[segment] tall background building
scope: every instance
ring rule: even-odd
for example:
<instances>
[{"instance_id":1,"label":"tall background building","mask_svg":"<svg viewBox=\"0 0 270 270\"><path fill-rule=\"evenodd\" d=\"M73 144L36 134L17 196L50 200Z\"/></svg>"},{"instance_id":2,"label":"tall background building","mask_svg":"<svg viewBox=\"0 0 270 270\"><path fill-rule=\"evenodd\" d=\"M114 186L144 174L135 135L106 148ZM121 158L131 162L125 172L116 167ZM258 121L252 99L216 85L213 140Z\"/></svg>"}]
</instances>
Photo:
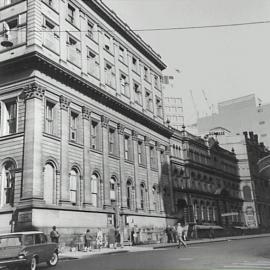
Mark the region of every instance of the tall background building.
<instances>
[{"instance_id":1,"label":"tall background building","mask_svg":"<svg viewBox=\"0 0 270 270\"><path fill-rule=\"evenodd\" d=\"M261 100L257 99L255 94L249 95L226 101L218 103L218 113L208 116L199 118L197 122L198 135L203 135L208 134L211 129L215 129L221 127L226 129L231 132L232 136L238 133L241 134L245 131L252 131L257 134L259 141L263 142L268 148L270 145L270 104L263 104Z\"/></svg>"}]
</instances>

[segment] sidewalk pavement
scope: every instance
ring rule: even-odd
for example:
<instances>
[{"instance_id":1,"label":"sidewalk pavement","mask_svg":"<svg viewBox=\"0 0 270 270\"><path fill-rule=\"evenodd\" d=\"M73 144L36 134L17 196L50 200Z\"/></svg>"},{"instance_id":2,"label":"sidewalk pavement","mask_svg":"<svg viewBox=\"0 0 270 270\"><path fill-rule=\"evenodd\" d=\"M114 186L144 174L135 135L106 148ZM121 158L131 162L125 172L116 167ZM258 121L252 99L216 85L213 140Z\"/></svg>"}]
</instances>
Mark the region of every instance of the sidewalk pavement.
<instances>
[{"instance_id":1,"label":"sidewalk pavement","mask_svg":"<svg viewBox=\"0 0 270 270\"><path fill-rule=\"evenodd\" d=\"M95 249L89 252L79 251L71 251L67 248L62 251L59 255L59 259L62 260L66 260L79 259L89 257L96 255L96 256L106 254L111 254L131 252L140 252L147 251L155 249L169 248L176 247L178 243L161 243L159 244L146 245L130 246L118 247L117 249L109 248ZM197 244L217 242L236 240L247 239L257 238L270 237L270 233L266 234L250 235L223 237L211 239L203 239L193 240L187 241L188 246L190 245Z\"/></svg>"}]
</instances>

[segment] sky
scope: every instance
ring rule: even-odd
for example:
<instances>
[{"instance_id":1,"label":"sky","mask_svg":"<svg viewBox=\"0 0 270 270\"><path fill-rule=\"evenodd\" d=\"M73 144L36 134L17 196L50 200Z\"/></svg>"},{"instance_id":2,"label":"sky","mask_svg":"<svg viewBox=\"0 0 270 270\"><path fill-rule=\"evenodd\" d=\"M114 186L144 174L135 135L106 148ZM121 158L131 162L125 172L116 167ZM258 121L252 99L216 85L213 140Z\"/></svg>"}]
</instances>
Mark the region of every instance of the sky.
<instances>
[{"instance_id":1,"label":"sky","mask_svg":"<svg viewBox=\"0 0 270 270\"><path fill-rule=\"evenodd\" d=\"M167 67L164 73L175 77L174 88L169 95L183 98L185 124L189 125L196 121L198 110L200 117L216 111L218 102L254 93L264 103L270 102L270 0L103 0L103 2L116 12L132 29L144 29L197 26L240 23L264 21L269 21L269 23L231 27L207 28L181 30L137 32L156 52L160 54ZM193 95L193 102L191 96L191 90ZM176 72L177 68L181 73ZM213 109L208 109L213 105ZM206 99L203 94L204 90Z\"/></svg>"}]
</instances>

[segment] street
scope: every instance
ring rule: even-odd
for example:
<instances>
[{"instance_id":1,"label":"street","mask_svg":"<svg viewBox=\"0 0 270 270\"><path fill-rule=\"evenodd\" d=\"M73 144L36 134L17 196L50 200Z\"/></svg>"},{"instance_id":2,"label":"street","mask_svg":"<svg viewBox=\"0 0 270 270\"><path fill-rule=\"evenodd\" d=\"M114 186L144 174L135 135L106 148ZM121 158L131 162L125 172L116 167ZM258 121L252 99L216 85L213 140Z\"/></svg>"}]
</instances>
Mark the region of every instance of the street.
<instances>
[{"instance_id":1,"label":"street","mask_svg":"<svg viewBox=\"0 0 270 270\"><path fill-rule=\"evenodd\" d=\"M152 250L145 252L134 252L105 255L99 255L88 258L77 260L59 262L55 270L93 269L98 270L133 270L137 269L146 270L155 269L153 270L194 269L206 269L210 270L229 269L270 269L270 237L242 240L235 240L223 242L200 244L181 249L173 248ZM46 269L46 266L41 266L40 269Z\"/></svg>"}]
</instances>

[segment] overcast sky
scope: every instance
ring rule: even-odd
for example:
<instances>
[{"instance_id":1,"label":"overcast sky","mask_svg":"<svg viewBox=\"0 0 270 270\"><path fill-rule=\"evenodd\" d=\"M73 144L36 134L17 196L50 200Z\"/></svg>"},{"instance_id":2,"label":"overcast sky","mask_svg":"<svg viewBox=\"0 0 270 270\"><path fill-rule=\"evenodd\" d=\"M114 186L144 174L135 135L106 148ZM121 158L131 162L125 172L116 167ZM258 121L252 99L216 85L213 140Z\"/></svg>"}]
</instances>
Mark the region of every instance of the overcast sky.
<instances>
[{"instance_id":1,"label":"overcast sky","mask_svg":"<svg viewBox=\"0 0 270 270\"><path fill-rule=\"evenodd\" d=\"M163 31L138 32L145 41L150 44L168 66L166 73L175 76L175 88L170 95L183 97L186 125L196 120L196 115L189 91L192 90L196 106L201 116L211 113L201 91L205 91L209 104L216 104L221 101L253 93L265 103L270 102L270 23L250 25L232 27ZM270 0L102 0L134 29L181 27L264 21L270 21ZM181 73L176 73L174 69L179 69Z\"/></svg>"}]
</instances>

